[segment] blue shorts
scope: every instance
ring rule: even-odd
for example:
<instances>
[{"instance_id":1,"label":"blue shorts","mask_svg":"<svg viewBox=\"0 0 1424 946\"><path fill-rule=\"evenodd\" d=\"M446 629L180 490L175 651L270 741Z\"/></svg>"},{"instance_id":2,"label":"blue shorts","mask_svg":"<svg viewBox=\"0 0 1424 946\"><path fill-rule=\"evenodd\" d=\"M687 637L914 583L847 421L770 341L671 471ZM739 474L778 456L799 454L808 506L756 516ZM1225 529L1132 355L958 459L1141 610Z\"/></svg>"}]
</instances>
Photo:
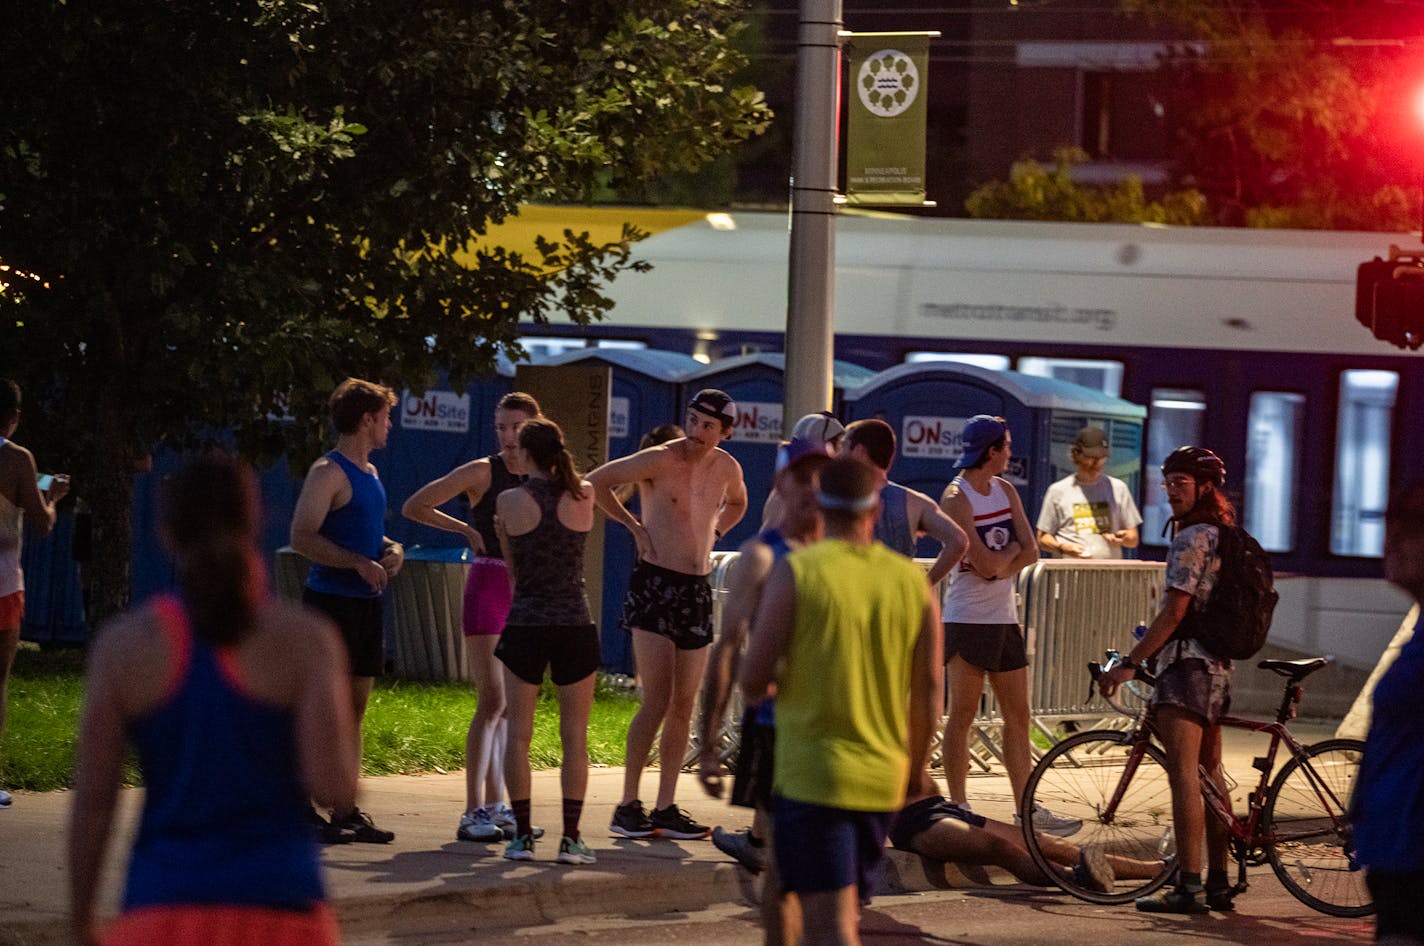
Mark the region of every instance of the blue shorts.
<instances>
[{"instance_id":1,"label":"blue shorts","mask_svg":"<svg viewBox=\"0 0 1424 946\"><path fill-rule=\"evenodd\" d=\"M861 901L867 901L872 894L890 822L895 812L866 812L834 808L799 802L777 797L772 802L773 840L774 852L783 890L795 893L833 892L853 885L857 887Z\"/></svg>"}]
</instances>

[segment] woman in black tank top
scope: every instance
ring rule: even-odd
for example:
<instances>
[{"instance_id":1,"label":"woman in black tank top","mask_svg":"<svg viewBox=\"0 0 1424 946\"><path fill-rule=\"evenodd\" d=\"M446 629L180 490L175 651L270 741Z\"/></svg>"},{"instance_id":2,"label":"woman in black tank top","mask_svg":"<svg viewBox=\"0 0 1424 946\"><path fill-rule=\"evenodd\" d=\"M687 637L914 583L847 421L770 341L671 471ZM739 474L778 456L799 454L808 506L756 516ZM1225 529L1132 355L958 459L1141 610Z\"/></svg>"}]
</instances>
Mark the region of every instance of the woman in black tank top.
<instances>
[{"instance_id":1,"label":"woman in black tank top","mask_svg":"<svg viewBox=\"0 0 1424 946\"><path fill-rule=\"evenodd\" d=\"M530 421L520 433L520 450L531 478L524 485L502 492L497 501L497 523L515 588L507 624L494 654L505 664L505 687L508 709L508 740L505 761L506 781L516 821L515 836L504 851L506 859L533 860L535 839L529 820L531 786L529 752L538 694L546 669L558 690L562 750L563 828L557 861L570 864L591 864L596 860L578 833L587 780L587 724L600 657L596 630L590 619L583 576L585 542L594 520L593 489L575 470L558 426L543 418Z\"/></svg>"}]
</instances>

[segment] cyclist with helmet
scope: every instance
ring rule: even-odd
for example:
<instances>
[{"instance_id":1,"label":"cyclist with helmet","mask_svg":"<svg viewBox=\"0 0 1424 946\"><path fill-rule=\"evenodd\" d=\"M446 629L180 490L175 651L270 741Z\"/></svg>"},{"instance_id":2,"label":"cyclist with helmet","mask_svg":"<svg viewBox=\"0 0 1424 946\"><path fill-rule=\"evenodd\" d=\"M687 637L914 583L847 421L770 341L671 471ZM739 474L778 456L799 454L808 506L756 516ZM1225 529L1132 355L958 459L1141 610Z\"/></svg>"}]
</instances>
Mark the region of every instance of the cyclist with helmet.
<instances>
[{"instance_id":1,"label":"cyclist with helmet","mask_svg":"<svg viewBox=\"0 0 1424 946\"><path fill-rule=\"evenodd\" d=\"M1169 913L1206 913L1209 909L1231 910L1234 893L1226 873L1228 855L1226 829L1216 818L1207 819L1201 793L1200 769L1209 773L1229 806L1229 795L1221 771L1221 731L1218 720L1229 711L1231 662L1208 652L1199 640L1173 637L1193 599L1204 605L1216 581L1221 563L1216 552L1220 527L1235 524L1235 510L1224 493L1225 465L1210 449L1186 445L1170 453L1161 468L1172 513L1173 540L1166 559L1166 578L1160 606L1145 635L1121 664L1103 677L1103 691L1109 696L1147 660L1156 660L1156 686L1153 698L1156 726L1166 753L1178 864L1175 889L1135 901L1139 911ZM1202 874L1202 840L1206 840L1208 867L1204 884Z\"/></svg>"}]
</instances>

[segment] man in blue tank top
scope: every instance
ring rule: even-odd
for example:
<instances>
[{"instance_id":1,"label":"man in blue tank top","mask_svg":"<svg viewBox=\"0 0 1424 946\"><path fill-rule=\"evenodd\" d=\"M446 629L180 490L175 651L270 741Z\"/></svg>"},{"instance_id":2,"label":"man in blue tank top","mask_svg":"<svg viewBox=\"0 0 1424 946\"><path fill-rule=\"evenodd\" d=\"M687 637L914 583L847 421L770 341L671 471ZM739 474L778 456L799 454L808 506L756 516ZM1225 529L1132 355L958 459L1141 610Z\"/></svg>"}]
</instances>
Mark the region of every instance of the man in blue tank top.
<instances>
[{"instance_id":1,"label":"man in blue tank top","mask_svg":"<svg viewBox=\"0 0 1424 946\"><path fill-rule=\"evenodd\" d=\"M880 487L880 511L875 524L875 539L903 555L913 558L918 537L925 535L941 543L941 549L928 574L930 585L936 585L949 574L965 553L969 541L960 526L950 519L929 496L889 480L888 473L895 455L896 437L893 428L880 418L853 421L846 429L844 453L870 465L877 474Z\"/></svg>"},{"instance_id":2,"label":"man in blue tank top","mask_svg":"<svg viewBox=\"0 0 1424 946\"><path fill-rule=\"evenodd\" d=\"M336 446L312 464L295 507L290 536L291 547L311 562L302 601L330 616L341 632L350 661L352 706L359 731L375 677L381 673L384 661L381 595L403 563L404 548L383 534L387 497L369 454L385 446L391 426L390 411L397 398L389 387L350 377L337 386L329 401L331 419L338 434ZM388 844L395 835L374 825L369 816L354 807L348 811L333 811L330 824L312 811L319 838L326 843L353 841Z\"/></svg>"}]
</instances>

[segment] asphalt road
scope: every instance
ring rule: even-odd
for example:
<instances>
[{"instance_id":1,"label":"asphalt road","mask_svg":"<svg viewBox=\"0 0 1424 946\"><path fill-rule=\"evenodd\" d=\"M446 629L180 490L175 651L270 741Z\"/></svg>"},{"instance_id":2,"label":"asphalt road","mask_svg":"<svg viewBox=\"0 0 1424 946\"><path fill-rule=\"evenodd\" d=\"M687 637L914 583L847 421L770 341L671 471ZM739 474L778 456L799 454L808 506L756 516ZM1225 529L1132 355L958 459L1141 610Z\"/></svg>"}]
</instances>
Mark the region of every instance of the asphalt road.
<instances>
[{"instance_id":1,"label":"asphalt road","mask_svg":"<svg viewBox=\"0 0 1424 946\"><path fill-rule=\"evenodd\" d=\"M1373 919L1339 919L1313 912L1285 892L1267 866L1250 871L1251 889L1239 898L1237 912L1194 917L1141 914L1131 907L1104 907L1084 903L1057 892L1025 887L982 888L877 898L861 919L864 946L907 946L912 943L939 946L1089 946L1100 943L1129 943L1135 946L1180 946L1185 941L1203 944L1267 944L1296 942L1313 946L1369 942L1373 937ZM763 941L754 910L746 904L721 906L697 913L665 914L651 917L605 916L569 917L555 926L546 924L514 928L487 928L476 913L444 929L408 929L402 933L382 932L347 939L348 946L443 946L447 944L496 941L531 946L607 943L622 946L758 946Z\"/></svg>"}]
</instances>

